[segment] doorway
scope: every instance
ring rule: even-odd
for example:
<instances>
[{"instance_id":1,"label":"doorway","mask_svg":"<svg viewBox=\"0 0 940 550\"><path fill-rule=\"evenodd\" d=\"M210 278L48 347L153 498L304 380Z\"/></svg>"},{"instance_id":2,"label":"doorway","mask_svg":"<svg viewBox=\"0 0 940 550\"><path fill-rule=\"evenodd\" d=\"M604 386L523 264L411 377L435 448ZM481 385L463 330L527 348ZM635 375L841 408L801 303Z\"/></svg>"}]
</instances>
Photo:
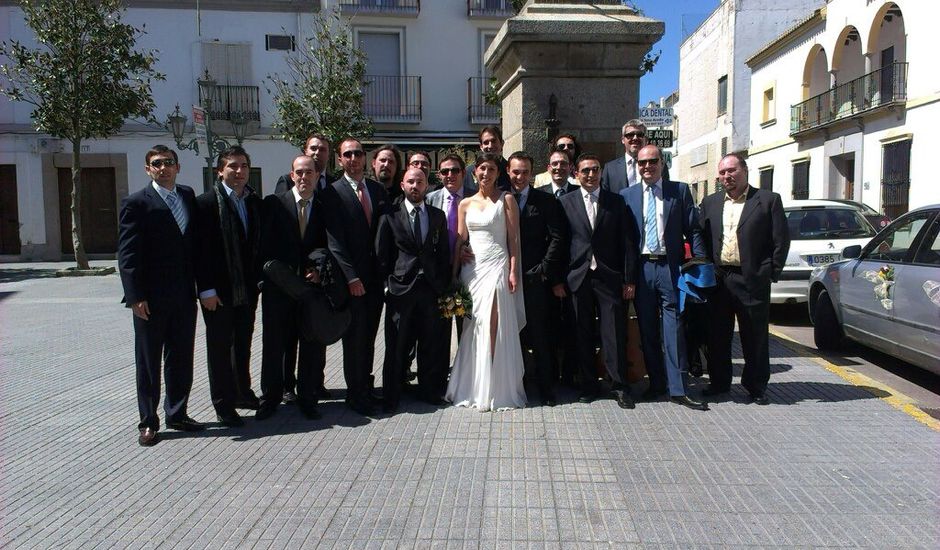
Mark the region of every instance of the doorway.
<instances>
[{"instance_id":1,"label":"doorway","mask_svg":"<svg viewBox=\"0 0 940 550\"><path fill-rule=\"evenodd\" d=\"M116 254L118 231L116 189L115 180L115 169L111 167L82 169L82 185L81 208L83 238L86 254ZM71 231L71 213L72 174L70 168L58 168L59 208L61 247L63 254L74 254Z\"/></svg>"},{"instance_id":2,"label":"doorway","mask_svg":"<svg viewBox=\"0 0 940 550\"><path fill-rule=\"evenodd\" d=\"M0 165L0 254L9 255L17 255L21 253L21 246L19 234L18 203L17 192L16 165Z\"/></svg>"},{"instance_id":3,"label":"doorway","mask_svg":"<svg viewBox=\"0 0 940 550\"><path fill-rule=\"evenodd\" d=\"M849 200L856 200L855 195L855 170L856 166L854 153L847 154L831 157L830 186L829 198Z\"/></svg>"}]
</instances>

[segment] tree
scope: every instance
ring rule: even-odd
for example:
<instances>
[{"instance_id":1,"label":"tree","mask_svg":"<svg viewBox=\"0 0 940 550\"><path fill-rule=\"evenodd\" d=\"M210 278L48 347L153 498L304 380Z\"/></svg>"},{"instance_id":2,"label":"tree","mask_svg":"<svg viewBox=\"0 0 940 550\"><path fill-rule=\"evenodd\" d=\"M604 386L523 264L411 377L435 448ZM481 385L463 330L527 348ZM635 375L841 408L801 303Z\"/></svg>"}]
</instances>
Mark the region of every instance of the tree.
<instances>
[{"instance_id":1,"label":"tree","mask_svg":"<svg viewBox=\"0 0 940 550\"><path fill-rule=\"evenodd\" d=\"M155 122L151 114L154 106L150 84L152 80L164 80L164 75L154 71L155 52L138 52L133 49L137 38L145 31L120 22L124 11L120 0L20 0L19 5L29 28L33 30L38 47L30 48L15 40L0 44L0 56L10 60L0 66L0 74L6 77L6 82L0 82L0 91L15 101L23 101L36 107L31 116L37 131L68 140L72 146L72 189L71 200L72 238L77 268L89 269L82 238L81 201L81 144L83 140L108 137L117 132L128 118L142 118Z\"/></svg>"},{"instance_id":2,"label":"tree","mask_svg":"<svg viewBox=\"0 0 940 550\"><path fill-rule=\"evenodd\" d=\"M284 139L300 148L310 133L318 132L326 135L335 146L339 139L350 136L360 139L371 137L373 130L371 121L362 110L366 55L354 45L350 27L341 17L337 9L327 14L314 14L312 36L294 53L287 56L288 75L282 76L277 73L266 78L272 86L276 111L274 125L284 135Z\"/></svg>"}]
</instances>

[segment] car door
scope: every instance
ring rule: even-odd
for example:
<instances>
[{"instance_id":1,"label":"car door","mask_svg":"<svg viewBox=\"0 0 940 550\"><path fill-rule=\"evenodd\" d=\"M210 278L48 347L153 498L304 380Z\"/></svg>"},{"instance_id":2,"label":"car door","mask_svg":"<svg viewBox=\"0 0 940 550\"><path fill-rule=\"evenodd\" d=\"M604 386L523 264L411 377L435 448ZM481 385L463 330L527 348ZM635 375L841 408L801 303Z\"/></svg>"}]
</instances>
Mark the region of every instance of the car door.
<instances>
[{"instance_id":1,"label":"car door","mask_svg":"<svg viewBox=\"0 0 940 550\"><path fill-rule=\"evenodd\" d=\"M936 217L915 244L916 250L911 260L896 271L896 277L894 311L898 351L898 357L924 368L940 373L940 217Z\"/></svg>"},{"instance_id":2,"label":"car door","mask_svg":"<svg viewBox=\"0 0 940 550\"><path fill-rule=\"evenodd\" d=\"M840 272L840 297L845 333L852 338L895 355L896 329L894 323L894 288L897 283L896 278L906 263L910 263L914 251L912 247L933 216L932 211L920 211L905 215L872 239L863 250L859 259L848 263ZM882 267L894 269L895 284L887 299L893 301L885 302L885 298L876 295L877 281L872 278Z\"/></svg>"}]
</instances>

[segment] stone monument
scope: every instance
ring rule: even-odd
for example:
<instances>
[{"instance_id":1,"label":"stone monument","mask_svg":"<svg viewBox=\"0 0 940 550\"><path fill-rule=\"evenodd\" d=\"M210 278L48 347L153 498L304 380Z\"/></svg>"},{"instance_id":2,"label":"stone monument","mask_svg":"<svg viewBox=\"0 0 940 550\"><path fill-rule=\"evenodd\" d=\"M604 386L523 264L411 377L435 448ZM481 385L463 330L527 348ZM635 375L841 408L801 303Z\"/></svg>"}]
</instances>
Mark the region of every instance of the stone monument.
<instances>
[{"instance_id":1,"label":"stone monument","mask_svg":"<svg viewBox=\"0 0 940 550\"><path fill-rule=\"evenodd\" d=\"M536 172L544 169L550 141L560 133L570 132L577 136L582 151L596 153L604 163L622 152L620 133L622 124L637 115L639 104L638 92L642 60L664 31L664 23L639 15L637 11L618 0L529 0L519 13L505 22L485 55L485 64L500 83L498 94L502 107L502 129L505 140L504 155L523 149L536 158Z\"/></svg>"}]
</instances>

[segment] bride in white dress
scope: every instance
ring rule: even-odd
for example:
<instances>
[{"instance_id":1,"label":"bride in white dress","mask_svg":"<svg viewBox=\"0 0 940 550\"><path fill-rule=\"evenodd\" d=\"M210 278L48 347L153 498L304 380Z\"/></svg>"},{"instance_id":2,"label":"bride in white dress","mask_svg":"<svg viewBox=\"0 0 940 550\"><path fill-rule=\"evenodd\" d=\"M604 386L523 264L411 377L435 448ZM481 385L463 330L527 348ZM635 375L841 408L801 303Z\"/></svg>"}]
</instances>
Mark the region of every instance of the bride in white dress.
<instances>
[{"instance_id":1,"label":"bride in white dress","mask_svg":"<svg viewBox=\"0 0 940 550\"><path fill-rule=\"evenodd\" d=\"M525 407L526 399L523 383L523 362L519 334L526 322L521 288L518 206L513 197L497 188L498 156L484 153L476 160L475 173L479 186L478 193L460 202L458 213L458 250L468 243L474 258L460 266L460 253L456 254L455 270L460 268L460 281L468 288L473 300L472 318L465 320L445 399L457 406L476 408L481 411L502 410Z\"/></svg>"}]
</instances>

